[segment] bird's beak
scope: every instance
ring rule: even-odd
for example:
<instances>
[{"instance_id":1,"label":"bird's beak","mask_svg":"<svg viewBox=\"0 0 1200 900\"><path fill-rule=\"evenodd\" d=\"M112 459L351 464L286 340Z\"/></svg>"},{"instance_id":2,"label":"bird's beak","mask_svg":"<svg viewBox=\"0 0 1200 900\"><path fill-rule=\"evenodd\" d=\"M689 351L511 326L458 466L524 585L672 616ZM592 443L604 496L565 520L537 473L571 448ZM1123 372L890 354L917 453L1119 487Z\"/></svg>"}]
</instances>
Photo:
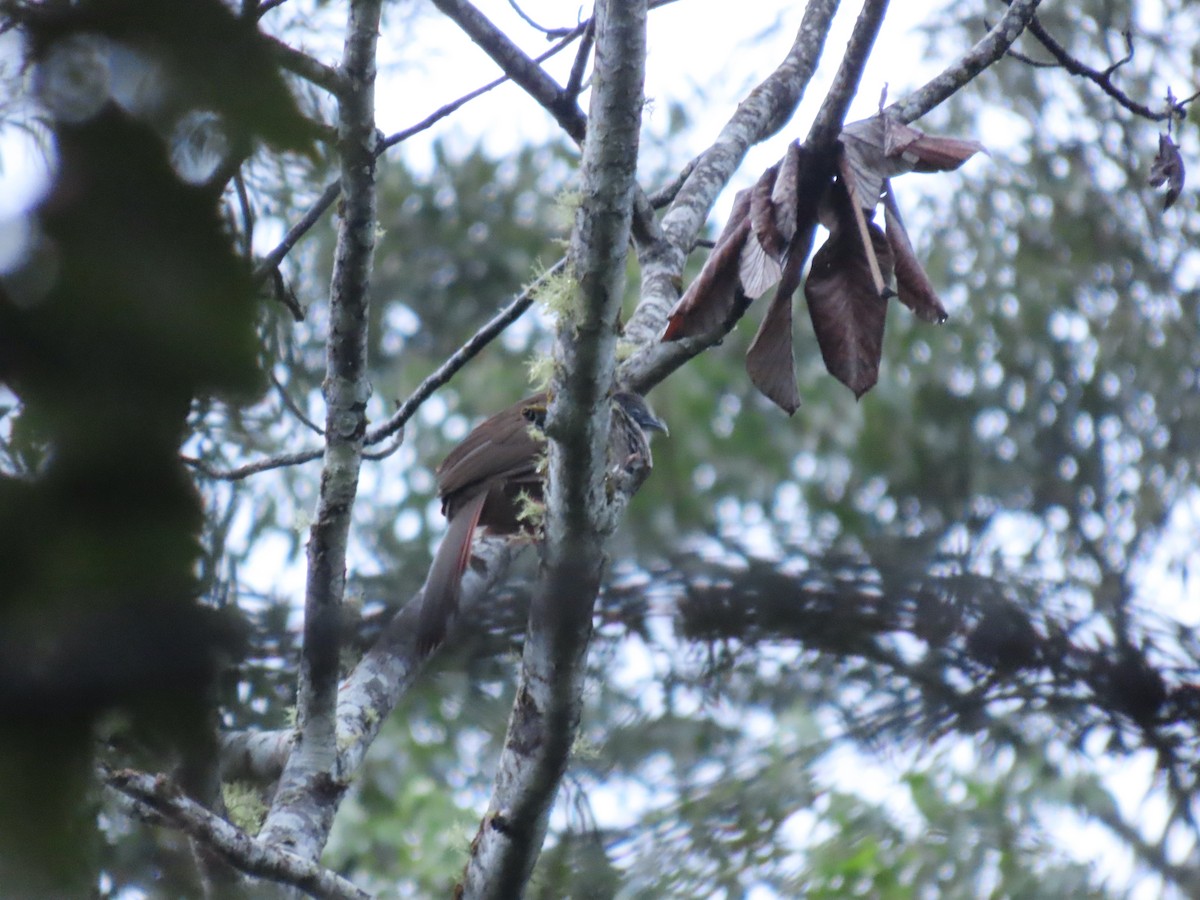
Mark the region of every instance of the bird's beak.
<instances>
[{"instance_id":1,"label":"bird's beak","mask_svg":"<svg viewBox=\"0 0 1200 900\"><path fill-rule=\"evenodd\" d=\"M665 436L669 436L669 430L667 424L662 420L653 414L649 414L644 420L639 422L643 430L656 431L660 432Z\"/></svg>"}]
</instances>

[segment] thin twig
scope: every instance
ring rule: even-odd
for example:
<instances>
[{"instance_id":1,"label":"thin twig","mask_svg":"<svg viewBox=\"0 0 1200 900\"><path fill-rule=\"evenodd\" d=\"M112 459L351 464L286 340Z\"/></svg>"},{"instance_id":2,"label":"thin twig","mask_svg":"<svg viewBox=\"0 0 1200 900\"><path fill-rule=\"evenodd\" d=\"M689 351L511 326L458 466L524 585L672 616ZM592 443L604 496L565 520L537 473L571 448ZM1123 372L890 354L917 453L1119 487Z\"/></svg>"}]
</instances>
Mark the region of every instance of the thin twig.
<instances>
[{"instance_id":1,"label":"thin twig","mask_svg":"<svg viewBox=\"0 0 1200 900\"><path fill-rule=\"evenodd\" d=\"M1134 114L1152 121L1165 121L1173 115L1174 106L1163 112L1156 112L1149 107L1132 99L1112 82L1111 76L1119 67L1132 58L1133 47L1131 38L1127 35L1128 51L1126 58L1115 63L1104 70L1097 70L1087 65L1069 53L1044 27L1035 14L1028 26L1030 32L1068 73L1089 79L1119 104Z\"/></svg>"},{"instance_id":2,"label":"thin twig","mask_svg":"<svg viewBox=\"0 0 1200 900\"><path fill-rule=\"evenodd\" d=\"M556 33L560 33L563 29L553 29L545 27L539 24L528 15L518 4L515 0L508 0L509 5L526 24L538 31L544 34L549 35Z\"/></svg>"},{"instance_id":3,"label":"thin twig","mask_svg":"<svg viewBox=\"0 0 1200 900\"><path fill-rule=\"evenodd\" d=\"M266 13L273 9L285 4L289 0L265 0L258 6L257 15L260 18Z\"/></svg>"},{"instance_id":4,"label":"thin twig","mask_svg":"<svg viewBox=\"0 0 1200 900\"><path fill-rule=\"evenodd\" d=\"M398 432L436 390L446 384L472 359L532 305L538 289L549 279L561 272L567 263L564 257L546 270L429 375L386 421L368 430L364 442L365 446L374 446ZM322 453L319 448L269 457L228 470L215 469L198 458L187 456L180 457L183 461L206 477L217 480L237 481L258 473L278 468L304 464L320 458ZM395 449L386 452L368 458L381 458Z\"/></svg>"},{"instance_id":5,"label":"thin twig","mask_svg":"<svg viewBox=\"0 0 1200 900\"><path fill-rule=\"evenodd\" d=\"M486 84L446 104L416 124L384 139L381 144L381 152L427 129L437 122L456 111L468 102L511 80L511 76L507 73ZM585 31L588 23L584 23L564 36L559 42L532 60L539 64L556 55L568 46Z\"/></svg>"},{"instance_id":6,"label":"thin twig","mask_svg":"<svg viewBox=\"0 0 1200 900\"><path fill-rule=\"evenodd\" d=\"M462 368L531 306L539 288L564 269L567 261L564 257L548 269L481 328L432 373L424 379L418 387L397 409L387 421L368 431L366 441L368 445L374 445L400 429L435 391L449 381Z\"/></svg>"},{"instance_id":7,"label":"thin twig","mask_svg":"<svg viewBox=\"0 0 1200 900\"><path fill-rule=\"evenodd\" d=\"M584 83L584 76L594 41L594 29L590 20L584 31L566 84L564 88L564 94L569 98L576 101L582 91Z\"/></svg>"},{"instance_id":8,"label":"thin twig","mask_svg":"<svg viewBox=\"0 0 1200 900\"><path fill-rule=\"evenodd\" d=\"M532 59L473 5L465 0L433 0L435 6L454 22L516 83L553 116L562 128L578 143L582 144L586 129L586 117L575 101L565 96L561 87Z\"/></svg>"},{"instance_id":9,"label":"thin twig","mask_svg":"<svg viewBox=\"0 0 1200 900\"><path fill-rule=\"evenodd\" d=\"M340 180L335 180L328 185L306 214L291 227L282 241L260 261L255 271L256 277L263 278L280 264L295 245L319 220L340 195L341 189ZM417 123L380 141L377 148L377 155L427 129L456 111L467 103L509 81L511 76L505 74L441 107ZM554 56L572 43L585 29L588 23L584 23L573 30L554 46L535 58L539 63Z\"/></svg>"},{"instance_id":10,"label":"thin twig","mask_svg":"<svg viewBox=\"0 0 1200 900\"><path fill-rule=\"evenodd\" d=\"M292 398L272 370L270 374L270 381L277 391L286 409L292 413L300 422L319 436L324 436L324 430L314 423Z\"/></svg>"},{"instance_id":11,"label":"thin twig","mask_svg":"<svg viewBox=\"0 0 1200 900\"><path fill-rule=\"evenodd\" d=\"M305 215L291 227L285 236L275 248L262 258L255 270L255 278L265 278L275 269L294 246L320 219L341 193L340 180L336 180L327 186Z\"/></svg>"}]
</instances>

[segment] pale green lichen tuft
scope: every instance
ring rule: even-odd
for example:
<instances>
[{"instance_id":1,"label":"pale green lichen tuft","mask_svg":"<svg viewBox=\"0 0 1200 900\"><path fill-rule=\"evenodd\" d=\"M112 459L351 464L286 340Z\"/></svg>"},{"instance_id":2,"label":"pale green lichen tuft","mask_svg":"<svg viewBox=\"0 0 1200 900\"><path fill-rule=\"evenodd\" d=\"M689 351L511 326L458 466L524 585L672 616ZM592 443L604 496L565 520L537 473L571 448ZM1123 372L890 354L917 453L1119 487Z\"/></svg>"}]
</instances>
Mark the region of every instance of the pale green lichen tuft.
<instances>
[{"instance_id":1,"label":"pale green lichen tuft","mask_svg":"<svg viewBox=\"0 0 1200 900\"><path fill-rule=\"evenodd\" d=\"M583 192L576 187L564 187L554 197L554 211L561 219L565 228L569 230L573 228L575 216L583 202Z\"/></svg>"},{"instance_id":2,"label":"pale green lichen tuft","mask_svg":"<svg viewBox=\"0 0 1200 900\"><path fill-rule=\"evenodd\" d=\"M250 835L257 835L266 817L268 809L256 787L249 783L237 781L222 784L222 795L229 821Z\"/></svg>"},{"instance_id":3,"label":"pale green lichen tuft","mask_svg":"<svg viewBox=\"0 0 1200 900\"><path fill-rule=\"evenodd\" d=\"M535 300L562 325L572 325L577 319L578 283L567 266L561 271L547 276L540 286L534 292Z\"/></svg>"},{"instance_id":4,"label":"pale green lichen tuft","mask_svg":"<svg viewBox=\"0 0 1200 900\"><path fill-rule=\"evenodd\" d=\"M517 520L532 529L540 529L545 516L545 504L525 491L521 491L517 498Z\"/></svg>"},{"instance_id":5,"label":"pale green lichen tuft","mask_svg":"<svg viewBox=\"0 0 1200 900\"><path fill-rule=\"evenodd\" d=\"M557 364L553 356L549 354L535 354L528 363L528 374L530 382L536 391L547 391L557 371Z\"/></svg>"},{"instance_id":6,"label":"pale green lichen tuft","mask_svg":"<svg viewBox=\"0 0 1200 900\"><path fill-rule=\"evenodd\" d=\"M638 348L637 344L624 338L619 338L616 343L615 356L617 362L623 362L633 356Z\"/></svg>"}]
</instances>

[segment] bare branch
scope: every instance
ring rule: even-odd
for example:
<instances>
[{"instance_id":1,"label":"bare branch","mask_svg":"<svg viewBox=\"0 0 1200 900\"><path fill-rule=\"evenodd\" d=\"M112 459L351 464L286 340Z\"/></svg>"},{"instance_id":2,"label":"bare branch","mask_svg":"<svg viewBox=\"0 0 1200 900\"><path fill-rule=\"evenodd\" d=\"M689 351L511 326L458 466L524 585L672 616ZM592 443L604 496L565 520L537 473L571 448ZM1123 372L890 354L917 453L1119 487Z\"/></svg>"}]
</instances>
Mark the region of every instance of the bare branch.
<instances>
[{"instance_id":1,"label":"bare branch","mask_svg":"<svg viewBox=\"0 0 1200 900\"><path fill-rule=\"evenodd\" d=\"M509 81L511 76L506 73L498 78L448 103L414 125L386 138L381 145L381 150L385 150L427 129L437 122L456 111L468 102ZM576 40L590 25L590 21L565 34L556 44L542 54L534 58L531 62L538 64L556 55Z\"/></svg>"},{"instance_id":2,"label":"bare branch","mask_svg":"<svg viewBox=\"0 0 1200 900\"><path fill-rule=\"evenodd\" d=\"M858 89L862 73L887 10L887 0L865 0L831 86L810 128L806 141L809 148L819 153L831 146L840 133L849 107Z\"/></svg>"},{"instance_id":3,"label":"bare branch","mask_svg":"<svg viewBox=\"0 0 1200 900\"><path fill-rule=\"evenodd\" d=\"M324 64L300 50L294 48L274 36L263 34L265 38L271 46L282 68L325 90L336 97L344 91L346 86L341 72L336 68Z\"/></svg>"},{"instance_id":4,"label":"bare branch","mask_svg":"<svg viewBox=\"0 0 1200 900\"><path fill-rule=\"evenodd\" d=\"M1170 119L1175 113L1176 106L1170 105L1166 110L1157 112L1149 107L1132 99L1112 82L1112 75L1133 57L1132 35L1125 33L1127 55L1103 70L1093 69L1069 53L1064 46L1049 34L1035 15L1028 24L1028 29L1064 70L1073 75L1083 77L1093 82L1106 94L1132 113L1152 121L1162 121Z\"/></svg>"},{"instance_id":5,"label":"bare branch","mask_svg":"<svg viewBox=\"0 0 1200 900\"><path fill-rule=\"evenodd\" d=\"M242 254L248 259L252 259L253 247L253 235L255 224L255 218L243 175L240 168L234 173L233 179L242 221L242 226L240 236L242 248Z\"/></svg>"},{"instance_id":6,"label":"bare branch","mask_svg":"<svg viewBox=\"0 0 1200 900\"><path fill-rule=\"evenodd\" d=\"M887 109L888 114L907 124L924 115L966 85L981 72L1004 56L1012 44L1033 19L1040 0L1013 0L999 22L979 41L958 60L922 87Z\"/></svg>"},{"instance_id":7,"label":"bare branch","mask_svg":"<svg viewBox=\"0 0 1200 900\"><path fill-rule=\"evenodd\" d=\"M163 775L155 776L126 769L107 773L106 781L109 786L121 792L165 822L182 831L244 873L297 888L311 896L331 900L370 900L371 896L337 874L287 851L266 845L184 795L180 788Z\"/></svg>"},{"instance_id":8,"label":"bare branch","mask_svg":"<svg viewBox=\"0 0 1200 900\"><path fill-rule=\"evenodd\" d=\"M594 42L594 31L591 20L587 24L563 93L569 98L576 101L583 89L584 75Z\"/></svg>"},{"instance_id":9,"label":"bare branch","mask_svg":"<svg viewBox=\"0 0 1200 900\"><path fill-rule=\"evenodd\" d=\"M306 214L289 230L279 245L262 258L255 270L256 277L263 278L278 266L299 240L313 227L340 196L342 183L338 180L329 184ZM377 156L394 146L431 127L466 104L511 79L506 74L444 105L419 122L380 141L376 149ZM562 38L558 43L536 58L534 62L539 63L556 55L581 35L589 24L585 23Z\"/></svg>"},{"instance_id":10,"label":"bare branch","mask_svg":"<svg viewBox=\"0 0 1200 900\"><path fill-rule=\"evenodd\" d=\"M547 35L561 32L561 29L552 29L540 25L525 12L515 0L508 0L510 6L524 22L534 29Z\"/></svg>"},{"instance_id":11,"label":"bare branch","mask_svg":"<svg viewBox=\"0 0 1200 900\"><path fill-rule=\"evenodd\" d=\"M593 610L605 557L604 547L616 521L605 492L611 414L607 397L613 385L618 320L625 283L625 259L632 228L646 48L646 0L609 0L597 4L595 21L596 63L582 173L582 202L576 216L569 257L577 284L570 321L560 322L556 347L557 371L545 427L550 443L542 576L534 596L517 693L489 807L473 846L464 877L463 898L521 896L544 840L551 807L578 728Z\"/></svg>"},{"instance_id":12,"label":"bare branch","mask_svg":"<svg viewBox=\"0 0 1200 900\"><path fill-rule=\"evenodd\" d=\"M394 615L377 640L342 683L337 706L338 772L347 780L359 769L371 743L395 706L412 685L430 656L416 649L416 623L422 599L420 591ZM446 644L453 645L457 637L478 622L484 602L492 602L492 591L503 581L515 556L530 542L504 536L484 535L477 537L472 549L472 564L465 573L460 596L460 611ZM293 732L284 730L260 733L238 732L221 737L221 772L223 778L244 777L265 783L278 778L294 736Z\"/></svg>"},{"instance_id":13,"label":"bare branch","mask_svg":"<svg viewBox=\"0 0 1200 900\"><path fill-rule=\"evenodd\" d=\"M445 384L532 305L538 289L549 279L562 271L566 262L565 258L556 262L483 326L419 385L388 419L367 431L364 446L374 446L400 431L427 399L439 388ZM272 456L228 470L214 469L198 458L183 456L183 461L207 477L219 480L236 481L267 470L307 463L320 458L321 450L314 449ZM309 423L318 433L323 433L315 424Z\"/></svg>"},{"instance_id":14,"label":"bare branch","mask_svg":"<svg viewBox=\"0 0 1200 900\"><path fill-rule=\"evenodd\" d=\"M326 187L320 196L300 220L291 227L280 243L261 260L255 270L255 276L260 279L265 278L274 271L299 240L315 225L341 194L341 181L334 181Z\"/></svg>"},{"instance_id":15,"label":"bare branch","mask_svg":"<svg viewBox=\"0 0 1200 900\"><path fill-rule=\"evenodd\" d=\"M299 407L273 372L270 372L270 380L286 409L299 421L310 430L319 435L324 435L324 431L309 418L305 412Z\"/></svg>"},{"instance_id":16,"label":"bare branch","mask_svg":"<svg viewBox=\"0 0 1200 900\"><path fill-rule=\"evenodd\" d=\"M584 114L573 98L568 97L551 77L475 7L465 0L433 0L434 4L451 19L516 83L550 113L564 130L578 143L582 143L586 127Z\"/></svg>"},{"instance_id":17,"label":"bare branch","mask_svg":"<svg viewBox=\"0 0 1200 900\"><path fill-rule=\"evenodd\" d=\"M264 471L308 463L321 457L322 451L317 449L275 455L230 469L216 469L197 458L184 455L180 457L183 462L208 478L226 481L238 481Z\"/></svg>"},{"instance_id":18,"label":"bare branch","mask_svg":"<svg viewBox=\"0 0 1200 900\"><path fill-rule=\"evenodd\" d=\"M368 433L366 444L374 445L400 429L435 391L446 383L532 305L538 289L550 279L563 271L567 262L565 258L558 261L541 275L469 339L432 373L424 379L418 387L397 409L387 421L371 429Z\"/></svg>"},{"instance_id":19,"label":"bare branch","mask_svg":"<svg viewBox=\"0 0 1200 900\"><path fill-rule=\"evenodd\" d=\"M366 424L366 402L370 391L366 370L368 288L376 237L376 132L374 120L374 78L381 0L351 0L342 68L350 87L341 95L338 107L342 190L346 201L340 220L331 291L327 349L325 451L317 513L309 538L304 630L297 702L299 739L291 751L261 837L266 844L287 847L303 859L316 862L325 843L344 787L337 771L336 714L341 622L349 525L357 488Z\"/></svg>"}]
</instances>

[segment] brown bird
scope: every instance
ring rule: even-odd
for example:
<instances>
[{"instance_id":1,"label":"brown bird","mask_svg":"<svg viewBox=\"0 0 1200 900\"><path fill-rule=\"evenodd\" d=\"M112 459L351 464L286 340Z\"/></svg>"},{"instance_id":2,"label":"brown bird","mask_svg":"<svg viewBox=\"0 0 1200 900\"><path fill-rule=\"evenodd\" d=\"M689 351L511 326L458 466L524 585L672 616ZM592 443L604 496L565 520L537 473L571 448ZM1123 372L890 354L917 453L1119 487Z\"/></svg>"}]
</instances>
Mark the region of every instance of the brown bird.
<instances>
[{"instance_id":1,"label":"brown bird","mask_svg":"<svg viewBox=\"0 0 1200 900\"><path fill-rule=\"evenodd\" d=\"M437 470L438 491L449 527L436 553L425 583L417 633L418 648L427 653L441 643L458 606L461 580L470 559L473 538L476 528L484 525L496 533L511 534L531 527L520 519L524 493L534 502L543 499L543 471L539 468L547 446L541 430L545 417L547 397L541 392L491 416L475 428L444 460ZM619 391L611 397L610 460L630 472L639 468L648 473L651 463L647 431L668 431L640 395Z\"/></svg>"}]
</instances>

